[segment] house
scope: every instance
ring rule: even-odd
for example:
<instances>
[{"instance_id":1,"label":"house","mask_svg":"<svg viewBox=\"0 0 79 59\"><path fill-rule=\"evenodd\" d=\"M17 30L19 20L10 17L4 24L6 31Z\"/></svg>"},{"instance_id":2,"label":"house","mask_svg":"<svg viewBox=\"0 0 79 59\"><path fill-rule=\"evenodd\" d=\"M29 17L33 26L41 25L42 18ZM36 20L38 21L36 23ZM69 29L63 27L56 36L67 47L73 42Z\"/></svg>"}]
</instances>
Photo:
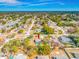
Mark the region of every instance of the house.
<instances>
[{"instance_id":1,"label":"house","mask_svg":"<svg viewBox=\"0 0 79 59\"><path fill-rule=\"evenodd\" d=\"M72 33L76 32L76 28L72 27L71 27L68 29L67 30L68 33Z\"/></svg>"},{"instance_id":2,"label":"house","mask_svg":"<svg viewBox=\"0 0 79 59\"><path fill-rule=\"evenodd\" d=\"M53 50L50 55L50 59L69 59L66 53L61 49L56 48L58 49L53 49Z\"/></svg>"},{"instance_id":3,"label":"house","mask_svg":"<svg viewBox=\"0 0 79 59\"><path fill-rule=\"evenodd\" d=\"M71 47L75 46L74 41L73 43L72 39L69 38L64 36L60 36L62 37L59 37L59 41L64 44L65 44L66 47Z\"/></svg>"},{"instance_id":4,"label":"house","mask_svg":"<svg viewBox=\"0 0 79 59\"><path fill-rule=\"evenodd\" d=\"M79 48L65 48L66 52L67 52L71 59L79 59Z\"/></svg>"},{"instance_id":5,"label":"house","mask_svg":"<svg viewBox=\"0 0 79 59\"><path fill-rule=\"evenodd\" d=\"M34 37L34 42L37 46L41 41L40 36L39 34L35 34Z\"/></svg>"},{"instance_id":6,"label":"house","mask_svg":"<svg viewBox=\"0 0 79 59\"><path fill-rule=\"evenodd\" d=\"M64 43L72 41L71 39L64 36L61 36L59 39L60 41Z\"/></svg>"}]
</instances>

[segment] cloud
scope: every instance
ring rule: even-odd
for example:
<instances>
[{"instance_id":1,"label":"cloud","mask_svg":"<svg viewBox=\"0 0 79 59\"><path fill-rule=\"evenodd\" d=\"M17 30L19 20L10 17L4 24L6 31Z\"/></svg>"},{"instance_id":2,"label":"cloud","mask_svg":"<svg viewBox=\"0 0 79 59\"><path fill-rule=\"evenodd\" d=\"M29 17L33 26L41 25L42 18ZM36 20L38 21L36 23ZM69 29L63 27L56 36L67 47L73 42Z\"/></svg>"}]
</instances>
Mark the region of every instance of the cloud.
<instances>
[{"instance_id":1,"label":"cloud","mask_svg":"<svg viewBox=\"0 0 79 59\"><path fill-rule=\"evenodd\" d=\"M48 3L39 3L37 4L29 4L29 6L34 6L43 5L50 4Z\"/></svg>"},{"instance_id":2,"label":"cloud","mask_svg":"<svg viewBox=\"0 0 79 59\"><path fill-rule=\"evenodd\" d=\"M21 3L19 1L15 0L0 0L0 3L6 3L10 4Z\"/></svg>"},{"instance_id":3,"label":"cloud","mask_svg":"<svg viewBox=\"0 0 79 59\"><path fill-rule=\"evenodd\" d=\"M39 2L43 2L50 1L54 1L52 0L39 0Z\"/></svg>"},{"instance_id":4,"label":"cloud","mask_svg":"<svg viewBox=\"0 0 79 59\"><path fill-rule=\"evenodd\" d=\"M16 0L0 0L0 7L1 5L10 6L19 6L17 7L21 6L25 6L24 5L28 7L33 6L46 5L51 4L64 5L64 3L60 2L56 2L49 0L38 0L43 2L33 3L26 2L28 3L25 2L21 2ZM45 1L49 1L50 2L45 2Z\"/></svg>"},{"instance_id":5,"label":"cloud","mask_svg":"<svg viewBox=\"0 0 79 59\"><path fill-rule=\"evenodd\" d=\"M60 2L49 2L51 3L45 2L41 2L43 3L31 4L27 5L30 6L37 6L42 5L53 4L62 5L66 5L64 3Z\"/></svg>"},{"instance_id":6,"label":"cloud","mask_svg":"<svg viewBox=\"0 0 79 59\"><path fill-rule=\"evenodd\" d=\"M60 5L65 5L65 3L61 2L55 2L58 3Z\"/></svg>"}]
</instances>

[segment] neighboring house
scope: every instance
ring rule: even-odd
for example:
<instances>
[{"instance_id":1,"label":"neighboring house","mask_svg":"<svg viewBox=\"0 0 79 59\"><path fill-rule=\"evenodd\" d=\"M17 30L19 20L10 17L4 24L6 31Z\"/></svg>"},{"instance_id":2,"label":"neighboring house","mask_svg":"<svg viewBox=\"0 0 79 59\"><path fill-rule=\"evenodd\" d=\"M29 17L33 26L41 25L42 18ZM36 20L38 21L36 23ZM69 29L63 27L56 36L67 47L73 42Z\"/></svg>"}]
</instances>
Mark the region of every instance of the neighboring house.
<instances>
[{"instance_id":1,"label":"neighboring house","mask_svg":"<svg viewBox=\"0 0 79 59\"><path fill-rule=\"evenodd\" d=\"M75 45L73 41L71 41L73 40L69 38L64 36L60 36L62 37L59 37L59 41L64 44L68 44L68 46L74 46Z\"/></svg>"},{"instance_id":2,"label":"neighboring house","mask_svg":"<svg viewBox=\"0 0 79 59\"><path fill-rule=\"evenodd\" d=\"M66 51L69 55L71 59L79 59L79 48L65 48Z\"/></svg>"},{"instance_id":3,"label":"neighboring house","mask_svg":"<svg viewBox=\"0 0 79 59\"><path fill-rule=\"evenodd\" d=\"M77 53L72 53L72 55L75 59L79 59L79 53L75 52Z\"/></svg>"},{"instance_id":4,"label":"neighboring house","mask_svg":"<svg viewBox=\"0 0 79 59\"><path fill-rule=\"evenodd\" d=\"M71 27L68 29L67 30L68 33L72 33L76 32L76 28L72 27Z\"/></svg>"},{"instance_id":5,"label":"neighboring house","mask_svg":"<svg viewBox=\"0 0 79 59\"><path fill-rule=\"evenodd\" d=\"M59 39L60 41L64 43L72 41L71 39L63 36L62 35Z\"/></svg>"}]
</instances>

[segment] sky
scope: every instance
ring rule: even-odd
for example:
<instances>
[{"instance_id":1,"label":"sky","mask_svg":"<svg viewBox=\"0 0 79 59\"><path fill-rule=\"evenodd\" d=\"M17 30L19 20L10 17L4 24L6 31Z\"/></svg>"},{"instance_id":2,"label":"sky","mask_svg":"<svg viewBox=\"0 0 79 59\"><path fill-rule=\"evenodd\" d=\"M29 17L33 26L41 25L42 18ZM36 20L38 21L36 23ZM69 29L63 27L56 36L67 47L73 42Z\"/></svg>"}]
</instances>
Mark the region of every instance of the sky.
<instances>
[{"instance_id":1,"label":"sky","mask_svg":"<svg viewBox=\"0 0 79 59\"><path fill-rule=\"evenodd\" d=\"M79 11L79 0L0 0L0 11Z\"/></svg>"}]
</instances>

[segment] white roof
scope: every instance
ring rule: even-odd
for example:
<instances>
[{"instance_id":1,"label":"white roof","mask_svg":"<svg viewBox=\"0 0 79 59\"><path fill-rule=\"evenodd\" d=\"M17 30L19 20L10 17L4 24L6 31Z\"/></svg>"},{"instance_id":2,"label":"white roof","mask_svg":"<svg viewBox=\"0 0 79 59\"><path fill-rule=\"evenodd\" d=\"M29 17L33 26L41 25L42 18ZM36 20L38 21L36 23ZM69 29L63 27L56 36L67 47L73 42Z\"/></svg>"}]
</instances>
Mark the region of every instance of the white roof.
<instances>
[{"instance_id":1,"label":"white roof","mask_svg":"<svg viewBox=\"0 0 79 59\"><path fill-rule=\"evenodd\" d=\"M26 55L20 54L16 54L18 55L14 56L14 59L27 59Z\"/></svg>"},{"instance_id":2,"label":"white roof","mask_svg":"<svg viewBox=\"0 0 79 59\"><path fill-rule=\"evenodd\" d=\"M49 56L38 56L38 59L49 59Z\"/></svg>"},{"instance_id":3,"label":"white roof","mask_svg":"<svg viewBox=\"0 0 79 59\"><path fill-rule=\"evenodd\" d=\"M0 59L8 59L5 57L0 57Z\"/></svg>"},{"instance_id":4,"label":"white roof","mask_svg":"<svg viewBox=\"0 0 79 59\"><path fill-rule=\"evenodd\" d=\"M62 36L61 38L63 42L68 42L73 41L69 38L65 37Z\"/></svg>"}]
</instances>

